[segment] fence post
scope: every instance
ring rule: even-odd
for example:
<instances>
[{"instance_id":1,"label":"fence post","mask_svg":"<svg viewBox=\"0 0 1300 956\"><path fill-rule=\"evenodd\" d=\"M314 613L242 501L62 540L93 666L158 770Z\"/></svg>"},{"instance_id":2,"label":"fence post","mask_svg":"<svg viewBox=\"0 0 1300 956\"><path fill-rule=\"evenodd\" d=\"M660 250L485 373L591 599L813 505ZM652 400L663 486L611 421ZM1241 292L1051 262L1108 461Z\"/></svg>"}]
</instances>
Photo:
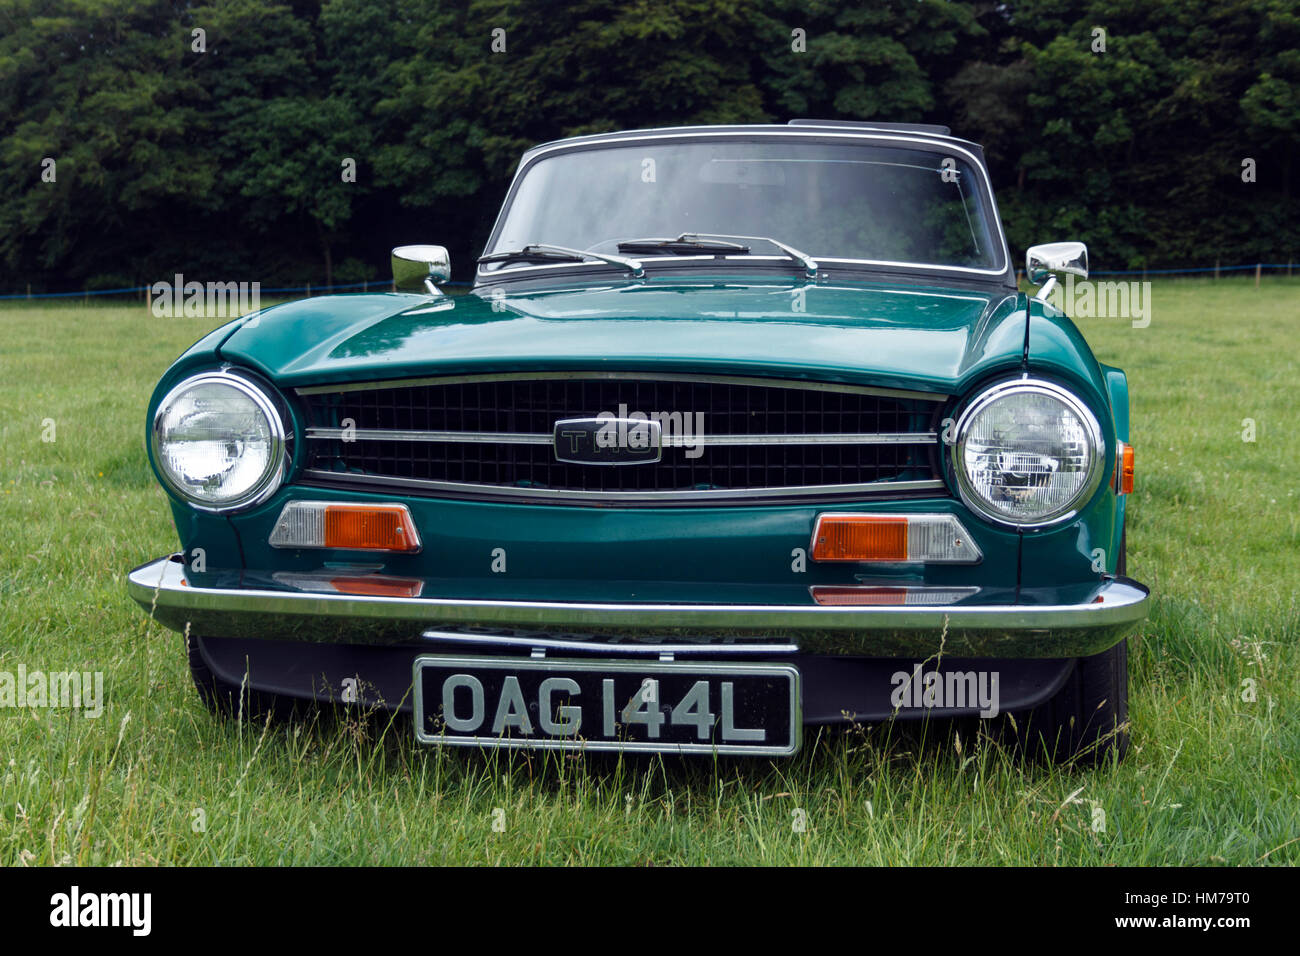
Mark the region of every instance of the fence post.
<instances>
[{"instance_id":1,"label":"fence post","mask_svg":"<svg viewBox=\"0 0 1300 956\"><path fill-rule=\"evenodd\" d=\"M309 297L311 296L311 287L310 283L306 283L306 296Z\"/></svg>"},{"instance_id":2,"label":"fence post","mask_svg":"<svg viewBox=\"0 0 1300 956\"><path fill-rule=\"evenodd\" d=\"M1261 264L1257 262L1255 272L1255 287L1257 290L1260 286L1261 270Z\"/></svg>"},{"instance_id":3,"label":"fence post","mask_svg":"<svg viewBox=\"0 0 1300 956\"><path fill-rule=\"evenodd\" d=\"M31 288L30 283L27 283L26 288L26 297L29 301L31 298Z\"/></svg>"},{"instance_id":4,"label":"fence post","mask_svg":"<svg viewBox=\"0 0 1300 956\"><path fill-rule=\"evenodd\" d=\"M1216 261L1214 269L1214 278L1215 280L1219 279L1220 267L1220 259L1216 256Z\"/></svg>"}]
</instances>

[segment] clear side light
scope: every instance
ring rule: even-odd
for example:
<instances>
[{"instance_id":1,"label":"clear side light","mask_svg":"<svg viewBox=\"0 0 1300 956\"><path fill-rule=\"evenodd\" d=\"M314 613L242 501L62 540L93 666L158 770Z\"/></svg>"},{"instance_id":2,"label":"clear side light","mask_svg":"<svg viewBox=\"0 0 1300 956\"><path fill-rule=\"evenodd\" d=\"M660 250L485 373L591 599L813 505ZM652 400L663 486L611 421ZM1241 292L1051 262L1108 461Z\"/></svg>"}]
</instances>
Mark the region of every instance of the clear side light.
<instances>
[{"instance_id":1,"label":"clear side light","mask_svg":"<svg viewBox=\"0 0 1300 956\"><path fill-rule=\"evenodd\" d=\"M286 548L325 548L325 505L321 503L301 502L289 502L284 507L275 525L268 543L273 547Z\"/></svg>"},{"instance_id":2,"label":"clear side light","mask_svg":"<svg viewBox=\"0 0 1300 956\"><path fill-rule=\"evenodd\" d=\"M982 553L960 521L953 515L939 514L908 517L908 542L909 560L931 563L975 563L981 559Z\"/></svg>"}]
</instances>

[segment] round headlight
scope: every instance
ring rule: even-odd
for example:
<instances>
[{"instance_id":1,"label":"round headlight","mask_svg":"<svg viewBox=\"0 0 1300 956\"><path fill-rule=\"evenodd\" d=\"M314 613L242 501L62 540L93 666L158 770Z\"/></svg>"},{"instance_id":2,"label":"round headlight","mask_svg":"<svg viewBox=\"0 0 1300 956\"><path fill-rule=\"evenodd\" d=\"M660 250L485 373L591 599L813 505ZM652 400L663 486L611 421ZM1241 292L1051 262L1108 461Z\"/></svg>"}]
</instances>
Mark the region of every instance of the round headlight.
<instances>
[{"instance_id":1,"label":"round headlight","mask_svg":"<svg viewBox=\"0 0 1300 956\"><path fill-rule=\"evenodd\" d=\"M1096 418L1077 397L1051 382L1025 379L993 386L971 403L958 421L952 453L954 470L963 501L974 510L992 520L1020 526L1043 525L1068 518L1093 494L1101 478L1104 441Z\"/></svg>"},{"instance_id":2,"label":"round headlight","mask_svg":"<svg viewBox=\"0 0 1300 956\"><path fill-rule=\"evenodd\" d=\"M283 422L269 396L247 380L228 373L206 373L184 380L168 393L156 411L151 432L154 455L159 471L170 488L198 509L213 511L226 511L257 504L273 494L283 478L285 451Z\"/></svg>"}]
</instances>

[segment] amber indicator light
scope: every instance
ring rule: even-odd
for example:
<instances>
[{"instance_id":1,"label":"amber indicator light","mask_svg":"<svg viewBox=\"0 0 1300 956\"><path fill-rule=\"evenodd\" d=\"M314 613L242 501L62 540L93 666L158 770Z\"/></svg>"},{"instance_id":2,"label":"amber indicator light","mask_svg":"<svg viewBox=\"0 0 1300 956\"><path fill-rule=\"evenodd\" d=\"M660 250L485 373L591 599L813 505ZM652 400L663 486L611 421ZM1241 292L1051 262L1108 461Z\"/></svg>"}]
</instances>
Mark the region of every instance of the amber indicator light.
<instances>
[{"instance_id":1,"label":"amber indicator light","mask_svg":"<svg viewBox=\"0 0 1300 956\"><path fill-rule=\"evenodd\" d=\"M906 561L908 544L908 519L904 516L864 515L837 515L819 517L814 540L813 559L819 561Z\"/></svg>"},{"instance_id":2,"label":"amber indicator light","mask_svg":"<svg viewBox=\"0 0 1300 956\"><path fill-rule=\"evenodd\" d=\"M1119 494L1132 494L1134 487L1135 464L1134 453L1134 446L1124 443L1122 449L1119 477Z\"/></svg>"},{"instance_id":3,"label":"amber indicator light","mask_svg":"<svg viewBox=\"0 0 1300 956\"><path fill-rule=\"evenodd\" d=\"M326 507L324 525L324 546L328 548L393 551L401 552L418 550L418 539L410 522L409 514L403 506L333 505Z\"/></svg>"}]
</instances>

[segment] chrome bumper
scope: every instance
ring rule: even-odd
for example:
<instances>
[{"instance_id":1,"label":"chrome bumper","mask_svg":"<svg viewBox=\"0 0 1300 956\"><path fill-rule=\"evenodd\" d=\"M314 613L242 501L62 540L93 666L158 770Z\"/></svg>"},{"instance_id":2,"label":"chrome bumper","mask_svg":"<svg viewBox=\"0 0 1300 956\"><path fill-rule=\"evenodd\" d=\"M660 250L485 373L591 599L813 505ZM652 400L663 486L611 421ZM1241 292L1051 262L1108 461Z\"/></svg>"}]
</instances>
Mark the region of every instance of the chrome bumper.
<instances>
[{"instance_id":1,"label":"chrome bumper","mask_svg":"<svg viewBox=\"0 0 1300 956\"><path fill-rule=\"evenodd\" d=\"M426 631L508 636L539 633L551 647L557 642L625 644L675 642L720 650L736 643L772 645L772 653L790 652L881 657L925 657L939 652L956 657L1053 658L1088 656L1112 646L1146 616L1149 592L1143 585L1123 577L1100 582L1083 603L1064 605L963 603L933 606L857 606L558 602L369 596L281 591L254 587L212 588L190 586L177 555L145 564L128 573L129 595L161 625L196 636L254 638L352 644L420 644L433 638Z\"/></svg>"}]
</instances>

